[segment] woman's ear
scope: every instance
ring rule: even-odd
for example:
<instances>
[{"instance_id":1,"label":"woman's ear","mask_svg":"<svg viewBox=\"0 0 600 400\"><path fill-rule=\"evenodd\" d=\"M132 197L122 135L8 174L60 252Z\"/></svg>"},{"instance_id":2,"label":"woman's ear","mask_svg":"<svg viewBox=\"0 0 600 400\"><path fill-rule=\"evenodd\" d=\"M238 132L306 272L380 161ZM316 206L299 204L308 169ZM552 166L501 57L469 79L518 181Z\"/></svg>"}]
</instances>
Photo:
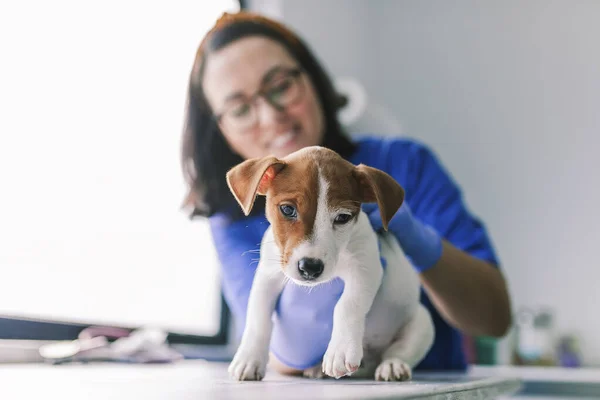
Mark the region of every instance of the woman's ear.
<instances>
[{"instance_id":1,"label":"woman's ear","mask_svg":"<svg viewBox=\"0 0 600 400\"><path fill-rule=\"evenodd\" d=\"M246 215L250 214L257 195L266 195L268 189L272 181L286 164L272 155L264 158L256 158L247 160L239 164L228 171L226 175L227 183L231 191L239 204Z\"/></svg>"},{"instance_id":2,"label":"woman's ear","mask_svg":"<svg viewBox=\"0 0 600 400\"><path fill-rule=\"evenodd\" d=\"M405 192L401 185L389 175L381 170L361 164L355 167L354 173L359 185L361 192L361 201L364 203L377 203L380 211L383 227L387 231L389 222L403 203Z\"/></svg>"}]
</instances>

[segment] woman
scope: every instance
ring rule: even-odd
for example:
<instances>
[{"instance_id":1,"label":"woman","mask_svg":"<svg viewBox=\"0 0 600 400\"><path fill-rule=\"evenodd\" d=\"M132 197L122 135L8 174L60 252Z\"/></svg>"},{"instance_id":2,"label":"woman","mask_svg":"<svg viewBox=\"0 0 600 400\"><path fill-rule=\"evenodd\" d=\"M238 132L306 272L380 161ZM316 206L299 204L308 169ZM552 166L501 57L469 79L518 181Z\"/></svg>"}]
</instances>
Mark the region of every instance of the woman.
<instances>
[{"instance_id":1,"label":"woman","mask_svg":"<svg viewBox=\"0 0 600 400\"><path fill-rule=\"evenodd\" d=\"M245 159L273 155L281 157L306 146L320 145L333 149L354 164L362 163L384 170L398 181L406 191L405 203L390 224L390 228L419 272L423 286L422 301L431 311L436 330L436 339L432 349L416 369L463 369L466 365L460 334L503 336L509 327L511 319L510 304L504 279L497 266L497 259L484 227L466 208L459 188L434 155L425 145L409 139L365 137L353 141L345 136L335 115L342 103L326 73L301 39L279 23L257 15L242 12L237 14L225 14L207 35L199 47L191 74L182 155L183 170L191 191L185 203L194 209L193 214L208 217L217 251L222 265L222 284L225 298L233 314L239 336L243 330L248 297L258 255L258 246L268 223L264 215L264 202L259 198L251 216L245 217L229 191L225 179L227 170ZM288 283L278 303L271 348L275 364L283 372L295 372L319 364L326 349L331 331L333 310L343 288L343 282L336 281L308 291ZM374 228L381 229L378 209L366 204L363 209L367 212Z\"/></svg>"}]
</instances>

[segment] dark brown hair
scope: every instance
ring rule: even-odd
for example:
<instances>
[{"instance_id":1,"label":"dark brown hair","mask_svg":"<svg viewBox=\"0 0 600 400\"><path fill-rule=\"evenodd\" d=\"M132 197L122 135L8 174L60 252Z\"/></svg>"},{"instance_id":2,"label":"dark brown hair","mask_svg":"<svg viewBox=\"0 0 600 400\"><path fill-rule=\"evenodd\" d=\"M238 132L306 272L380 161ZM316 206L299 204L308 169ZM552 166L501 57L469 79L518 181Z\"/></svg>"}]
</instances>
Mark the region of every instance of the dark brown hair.
<instances>
[{"instance_id":1,"label":"dark brown hair","mask_svg":"<svg viewBox=\"0 0 600 400\"><path fill-rule=\"evenodd\" d=\"M190 76L187 96L181 154L182 169L189 191L183 206L191 209L191 217L200 216L209 217L218 212L227 212L234 220L244 216L229 189L226 182L226 172L244 160L230 148L219 128L212 111L205 97L201 83L205 61L208 55L238 39L249 36L264 36L274 40L283 45L302 67L312 81L323 108L325 127L322 146L332 149L344 157L348 156L355 150L355 146L345 134L337 118L337 111L346 102L335 90L330 78L303 41L283 25L275 21L253 13L244 11L233 14L225 13L207 34L198 48ZM258 198L252 214L264 213L264 201Z\"/></svg>"}]
</instances>

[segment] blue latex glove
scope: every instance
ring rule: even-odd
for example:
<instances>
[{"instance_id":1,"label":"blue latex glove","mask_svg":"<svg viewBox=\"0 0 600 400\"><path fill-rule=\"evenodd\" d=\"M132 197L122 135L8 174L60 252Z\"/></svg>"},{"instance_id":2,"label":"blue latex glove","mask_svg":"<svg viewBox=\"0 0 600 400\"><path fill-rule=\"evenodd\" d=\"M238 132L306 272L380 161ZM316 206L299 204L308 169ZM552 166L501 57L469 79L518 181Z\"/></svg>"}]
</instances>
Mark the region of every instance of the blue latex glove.
<instances>
[{"instance_id":1,"label":"blue latex glove","mask_svg":"<svg viewBox=\"0 0 600 400\"><path fill-rule=\"evenodd\" d=\"M442 243L441 238L437 232L429 226L424 224L413 216L409 206L405 200L388 225L388 231L394 234L405 253L412 261L416 269L420 272L427 270L437 263L442 253ZM377 231L383 231L383 225L379 209L377 203L367 203L362 206L363 211L367 214L373 228Z\"/></svg>"},{"instance_id":2,"label":"blue latex glove","mask_svg":"<svg viewBox=\"0 0 600 400\"><path fill-rule=\"evenodd\" d=\"M344 283L339 277L330 282L310 288L298 286L292 282L288 282L279 299L276 309L270 349L278 359L291 367L302 370L320 364L329 343L333 327L333 315L335 307L343 292ZM381 258L383 269L387 268L385 259Z\"/></svg>"}]
</instances>

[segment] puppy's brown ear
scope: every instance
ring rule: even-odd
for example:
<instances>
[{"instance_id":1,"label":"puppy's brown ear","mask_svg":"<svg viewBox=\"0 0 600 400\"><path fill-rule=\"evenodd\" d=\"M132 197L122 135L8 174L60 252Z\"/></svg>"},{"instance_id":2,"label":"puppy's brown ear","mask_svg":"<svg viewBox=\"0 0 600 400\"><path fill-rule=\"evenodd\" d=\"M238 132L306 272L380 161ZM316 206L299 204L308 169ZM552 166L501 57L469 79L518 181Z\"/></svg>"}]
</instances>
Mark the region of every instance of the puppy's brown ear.
<instances>
[{"instance_id":1,"label":"puppy's brown ear","mask_svg":"<svg viewBox=\"0 0 600 400\"><path fill-rule=\"evenodd\" d=\"M379 208L384 229L387 231L389 222L403 203L405 192L401 185L389 175L381 170L361 164L356 167L354 172L358 182L361 193L361 201L365 203L377 202Z\"/></svg>"},{"instance_id":2,"label":"puppy's brown ear","mask_svg":"<svg viewBox=\"0 0 600 400\"><path fill-rule=\"evenodd\" d=\"M272 156L267 156L269 157L249 159L232 168L226 175L226 179L229 187L245 214L248 215L251 211L257 195L265 195L272 181L285 165L284 162Z\"/></svg>"}]
</instances>

